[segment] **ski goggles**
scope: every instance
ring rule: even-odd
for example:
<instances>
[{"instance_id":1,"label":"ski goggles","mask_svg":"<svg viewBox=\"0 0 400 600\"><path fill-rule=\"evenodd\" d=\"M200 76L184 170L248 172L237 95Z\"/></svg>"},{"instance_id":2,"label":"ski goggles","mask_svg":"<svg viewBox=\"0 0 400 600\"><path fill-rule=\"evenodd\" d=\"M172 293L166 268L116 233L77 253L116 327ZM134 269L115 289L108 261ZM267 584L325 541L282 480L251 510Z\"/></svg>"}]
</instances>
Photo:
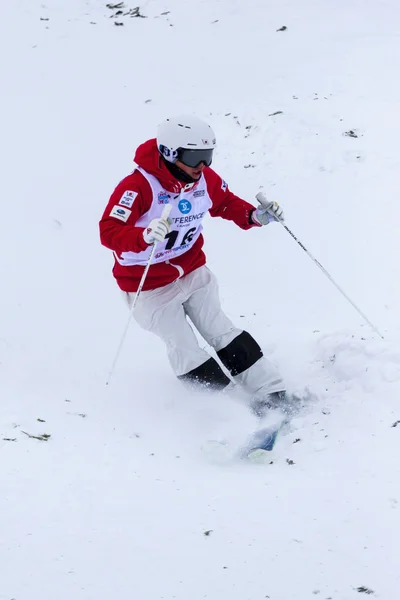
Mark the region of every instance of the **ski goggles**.
<instances>
[{"instance_id":1,"label":"ski goggles","mask_svg":"<svg viewBox=\"0 0 400 600\"><path fill-rule=\"evenodd\" d=\"M187 166L193 168L197 167L202 161L207 167L211 166L213 153L214 148L198 149L194 149L178 148L178 160Z\"/></svg>"}]
</instances>

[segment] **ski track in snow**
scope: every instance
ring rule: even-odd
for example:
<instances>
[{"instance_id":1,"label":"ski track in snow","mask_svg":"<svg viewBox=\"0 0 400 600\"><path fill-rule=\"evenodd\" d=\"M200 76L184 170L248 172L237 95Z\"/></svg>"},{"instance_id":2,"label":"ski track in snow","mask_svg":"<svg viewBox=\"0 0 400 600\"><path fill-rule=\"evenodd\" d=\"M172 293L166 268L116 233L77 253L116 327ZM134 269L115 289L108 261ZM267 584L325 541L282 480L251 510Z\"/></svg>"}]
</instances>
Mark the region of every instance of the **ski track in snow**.
<instances>
[{"instance_id":1,"label":"ski track in snow","mask_svg":"<svg viewBox=\"0 0 400 600\"><path fill-rule=\"evenodd\" d=\"M252 0L248 2L149 1L139 7L145 18L116 14L99 1L23 1L0 7L3 97L3 233L1 237L0 432L0 600L106 600L110 598L150 600L289 600L350 600L363 597L397 600L399 587L400 467L400 287L397 275L399 211L398 109L400 53L398 47L399 8L395 0L339 3ZM282 203L289 225L386 337L379 340L279 225L246 233L219 219L208 219L205 227L208 262L219 278L222 302L232 320L250 331L281 370L291 391L316 395L279 439L268 464L256 465L233 460L220 463L202 449L208 439L228 438L234 448L255 426L255 420L238 399L187 392L171 376L162 344L132 325L110 387L104 385L127 316L110 273L111 255L99 246L97 223L113 186L130 170L134 149L166 115L190 111L210 121L217 131L218 147L215 166L236 193L251 200L262 185L268 196Z\"/></svg>"}]
</instances>

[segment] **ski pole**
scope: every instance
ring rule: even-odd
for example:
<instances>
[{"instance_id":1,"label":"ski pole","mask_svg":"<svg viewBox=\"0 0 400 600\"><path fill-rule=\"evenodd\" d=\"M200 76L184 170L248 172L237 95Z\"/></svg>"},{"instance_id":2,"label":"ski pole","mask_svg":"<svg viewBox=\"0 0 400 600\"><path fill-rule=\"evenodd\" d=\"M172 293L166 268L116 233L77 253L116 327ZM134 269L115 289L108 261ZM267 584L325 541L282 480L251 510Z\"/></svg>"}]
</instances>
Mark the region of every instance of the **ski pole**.
<instances>
[{"instance_id":1,"label":"ski pole","mask_svg":"<svg viewBox=\"0 0 400 600\"><path fill-rule=\"evenodd\" d=\"M143 287L157 247L157 243L154 243L147 263L140 281L139 286L137 291L133 302L130 308L129 316L118 347L105 385L109 385L125 339L133 314L135 308ZM163 220L167 220L171 211L172 207L169 203L163 209L161 217Z\"/></svg>"},{"instance_id":2,"label":"ski pole","mask_svg":"<svg viewBox=\"0 0 400 600\"><path fill-rule=\"evenodd\" d=\"M306 253L324 274L360 315L379 336L383 339L385 338L360 309L335 281L321 264L311 253L287 226L284 221L276 216L273 211L268 209L270 204L263 192L259 192L256 197L260 204L267 208L267 211L278 221L297 243Z\"/></svg>"}]
</instances>

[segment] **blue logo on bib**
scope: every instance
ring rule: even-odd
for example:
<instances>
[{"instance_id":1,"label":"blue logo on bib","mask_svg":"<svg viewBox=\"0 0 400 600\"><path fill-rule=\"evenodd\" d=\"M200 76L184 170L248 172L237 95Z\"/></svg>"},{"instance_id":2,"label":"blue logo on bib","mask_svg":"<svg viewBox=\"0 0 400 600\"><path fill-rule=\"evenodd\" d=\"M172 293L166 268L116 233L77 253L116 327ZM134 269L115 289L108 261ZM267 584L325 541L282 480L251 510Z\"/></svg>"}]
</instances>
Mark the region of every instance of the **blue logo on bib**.
<instances>
[{"instance_id":1,"label":"blue logo on bib","mask_svg":"<svg viewBox=\"0 0 400 600\"><path fill-rule=\"evenodd\" d=\"M187 200L182 199L178 204L178 207L181 213L186 214L187 214L191 211L192 207L192 204Z\"/></svg>"},{"instance_id":2,"label":"blue logo on bib","mask_svg":"<svg viewBox=\"0 0 400 600\"><path fill-rule=\"evenodd\" d=\"M169 202L169 195L166 191L162 191L158 193L158 204L168 204Z\"/></svg>"}]
</instances>

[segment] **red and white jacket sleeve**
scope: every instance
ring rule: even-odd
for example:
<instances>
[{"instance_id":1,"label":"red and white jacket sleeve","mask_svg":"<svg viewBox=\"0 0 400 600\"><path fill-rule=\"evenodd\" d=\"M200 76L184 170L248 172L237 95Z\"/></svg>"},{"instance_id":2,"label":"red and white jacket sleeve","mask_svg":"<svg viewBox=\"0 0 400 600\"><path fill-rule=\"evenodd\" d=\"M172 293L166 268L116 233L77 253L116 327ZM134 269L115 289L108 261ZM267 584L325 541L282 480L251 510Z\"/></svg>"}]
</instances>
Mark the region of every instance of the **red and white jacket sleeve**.
<instances>
[{"instance_id":1,"label":"red and white jacket sleeve","mask_svg":"<svg viewBox=\"0 0 400 600\"><path fill-rule=\"evenodd\" d=\"M141 252L149 247L143 239L143 228L135 227L135 224L141 216L149 210L152 200L152 193L148 183L139 172L134 172L119 183L112 194L105 210L99 224L101 242L103 245L119 254L123 252Z\"/></svg>"},{"instance_id":2,"label":"red and white jacket sleeve","mask_svg":"<svg viewBox=\"0 0 400 600\"><path fill-rule=\"evenodd\" d=\"M227 184L216 172L209 168L204 171L209 195L213 204L209 212L212 217L218 217L235 222L241 228L246 230L259 225L253 222L251 216L256 207L235 195L230 191Z\"/></svg>"}]
</instances>

